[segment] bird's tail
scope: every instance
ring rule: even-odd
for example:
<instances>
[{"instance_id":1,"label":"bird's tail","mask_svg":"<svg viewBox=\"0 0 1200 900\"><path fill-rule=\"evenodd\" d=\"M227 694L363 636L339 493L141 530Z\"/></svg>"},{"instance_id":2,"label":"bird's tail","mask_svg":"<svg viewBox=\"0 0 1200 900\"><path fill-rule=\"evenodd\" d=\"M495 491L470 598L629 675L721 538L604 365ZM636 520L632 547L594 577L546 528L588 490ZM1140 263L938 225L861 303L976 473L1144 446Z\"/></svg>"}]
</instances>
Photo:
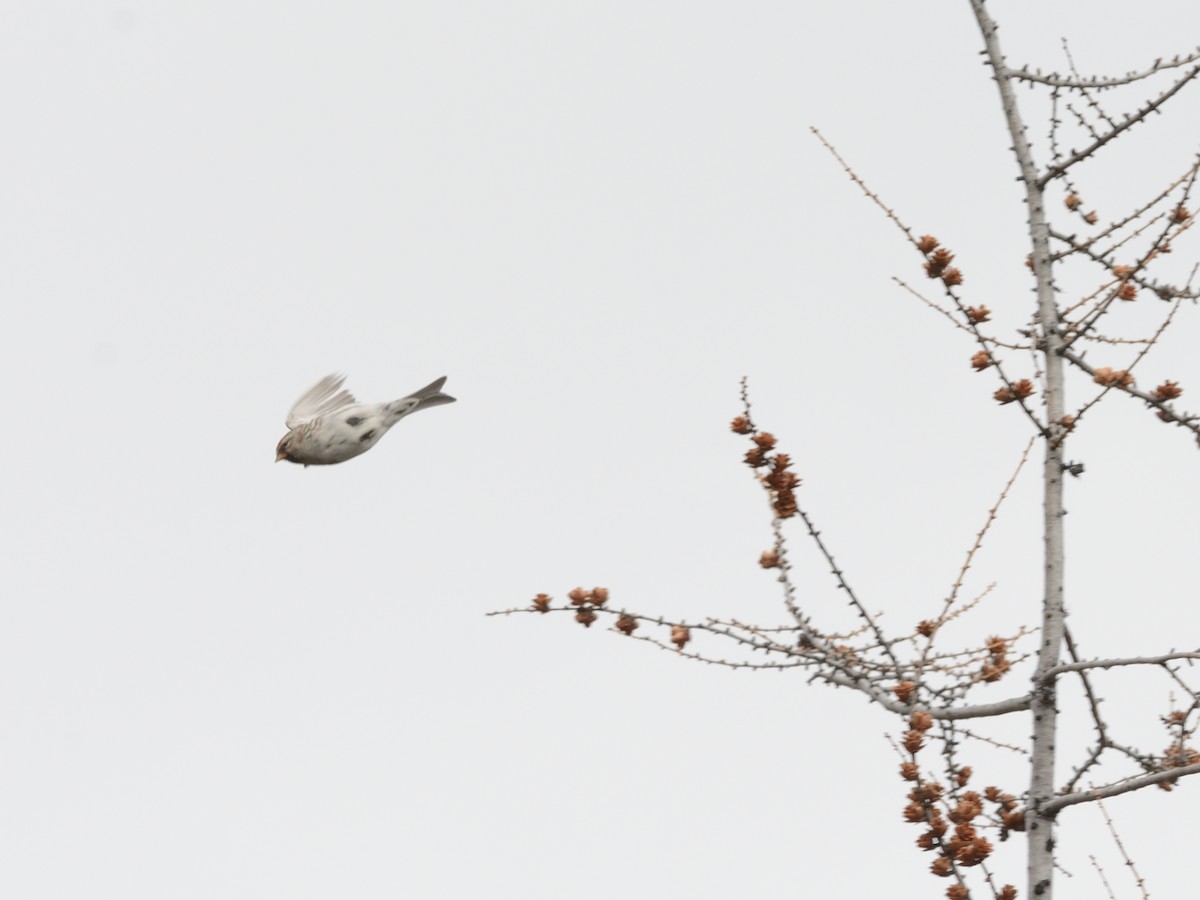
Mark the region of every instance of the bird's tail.
<instances>
[{"instance_id":1,"label":"bird's tail","mask_svg":"<svg viewBox=\"0 0 1200 900\"><path fill-rule=\"evenodd\" d=\"M456 398L440 391L446 380L444 375L428 385L409 395L388 405L388 426L404 416L423 409L455 402Z\"/></svg>"},{"instance_id":2,"label":"bird's tail","mask_svg":"<svg viewBox=\"0 0 1200 900\"><path fill-rule=\"evenodd\" d=\"M421 389L409 395L406 399L419 401L415 404L414 411L450 403L455 402L456 398L440 391L447 379L445 375Z\"/></svg>"}]
</instances>

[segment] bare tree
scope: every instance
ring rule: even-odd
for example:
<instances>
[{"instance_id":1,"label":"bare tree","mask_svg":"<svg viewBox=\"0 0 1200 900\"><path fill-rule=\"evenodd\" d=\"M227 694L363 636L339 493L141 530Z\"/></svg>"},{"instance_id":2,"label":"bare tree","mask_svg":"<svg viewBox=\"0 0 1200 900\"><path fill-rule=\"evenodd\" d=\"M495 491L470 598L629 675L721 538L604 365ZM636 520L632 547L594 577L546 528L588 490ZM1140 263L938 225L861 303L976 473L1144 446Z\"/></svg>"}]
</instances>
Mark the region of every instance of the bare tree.
<instances>
[{"instance_id":1,"label":"bare tree","mask_svg":"<svg viewBox=\"0 0 1200 900\"><path fill-rule=\"evenodd\" d=\"M769 627L716 616L693 624L611 606L607 588L573 589L563 605L540 593L529 607L494 612L570 613L586 627L607 615L615 631L687 658L733 668L798 669L814 680L855 690L906 723L897 744L902 779L910 785L903 817L921 829L918 847L933 854L932 873L951 880L947 897L988 896L1010 900L1019 893L993 870L994 842L1019 831L1027 836L1027 891L1033 897L1053 896L1056 818L1063 809L1154 786L1168 790L1186 775L1200 772L1200 753L1190 745L1200 714L1200 694L1183 679L1181 669L1200 656L1200 650L1127 658L1086 659L1067 627L1064 600L1064 480L1084 470L1066 454L1070 440L1099 401L1121 395L1200 442L1200 417L1177 406L1182 388L1167 378L1146 389L1134 377L1186 301L1197 300L1192 271L1173 275L1165 258L1195 222L1190 199L1200 167L1195 157L1162 184L1148 186L1145 201L1107 223L1088 205L1081 174L1120 137L1149 118L1200 75L1200 49L1117 76L1086 76L1077 71L1066 44L1067 73L1048 73L1008 64L984 0L970 0L1011 141L1027 211L1030 269L1035 299L1028 326L1003 339L989 329L990 308L967 300L966 278L941 240L913 232L815 128L816 134L866 196L880 208L921 256L925 274L942 295L932 299L898 278L897 282L973 340L972 369L996 377L995 402L1018 410L1031 436L1013 473L971 545L939 611L903 634L889 633L858 596L810 514L799 504L793 460L755 420L746 384L732 430L751 441L744 458L770 503L774 541L759 564L778 573L787 620ZM947 648L938 641L946 625L968 613L990 590L970 599L963 595L964 579L1035 442L1042 450L1044 581L1040 622L974 646ZM1094 672L1152 666L1170 680L1183 702L1164 713L1166 749L1149 754L1124 743L1102 713ZM797 596L788 549L790 528L799 527L821 554L859 621L855 627L833 631ZM1028 785L1021 791L971 787L977 779L961 748L969 740L1007 748L1028 758ZM1089 710L1093 728L1090 744L1078 759L1059 759L1059 706L1062 687ZM1047 111L1047 138L1041 159L1032 146L1016 93L1019 86L1031 87ZM1028 747L1014 746L977 730L984 721L1028 716L1033 722ZM1124 333L1119 310L1137 302L1163 305L1158 327L1148 336ZM978 702L977 689L1002 680L1028 659L1029 681L1000 701ZM1068 377L1091 394L1078 406L1067 406ZM736 648L732 658L697 649L720 641Z\"/></svg>"}]
</instances>

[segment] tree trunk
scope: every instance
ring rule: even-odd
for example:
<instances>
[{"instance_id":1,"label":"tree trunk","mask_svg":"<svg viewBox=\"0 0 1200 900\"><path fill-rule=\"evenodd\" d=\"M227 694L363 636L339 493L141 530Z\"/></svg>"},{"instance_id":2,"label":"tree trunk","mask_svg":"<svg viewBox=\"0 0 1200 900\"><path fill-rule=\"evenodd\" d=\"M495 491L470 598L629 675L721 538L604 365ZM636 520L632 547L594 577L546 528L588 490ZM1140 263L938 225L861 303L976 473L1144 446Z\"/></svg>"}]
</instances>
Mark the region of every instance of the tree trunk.
<instances>
[{"instance_id":1,"label":"tree trunk","mask_svg":"<svg viewBox=\"0 0 1200 900\"><path fill-rule=\"evenodd\" d=\"M984 0L970 0L986 45L987 60L994 73L1025 191L1037 294L1041 344L1045 365L1045 404L1047 420L1044 467L1044 588L1041 637L1031 707L1033 718L1031 777L1027 815L1028 861L1028 897L1052 898L1054 853L1053 817L1041 817L1039 811L1054 795L1057 716L1055 680L1044 681L1044 675L1059 662L1065 627L1063 511L1064 383L1064 362L1060 352L1063 346L1054 296L1048 225L1045 214L1044 193L997 37L997 26L987 13Z\"/></svg>"}]
</instances>

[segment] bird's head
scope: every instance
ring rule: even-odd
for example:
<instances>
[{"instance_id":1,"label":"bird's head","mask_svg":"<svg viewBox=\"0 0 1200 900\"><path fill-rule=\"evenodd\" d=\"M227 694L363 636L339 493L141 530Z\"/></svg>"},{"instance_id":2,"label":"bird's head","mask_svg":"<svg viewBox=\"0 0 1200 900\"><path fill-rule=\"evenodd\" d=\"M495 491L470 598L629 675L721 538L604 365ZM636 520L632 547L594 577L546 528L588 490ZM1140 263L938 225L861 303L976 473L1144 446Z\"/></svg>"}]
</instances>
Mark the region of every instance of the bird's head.
<instances>
[{"instance_id":1,"label":"bird's head","mask_svg":"<svg viewBox=\"0 0 1200 900\"><path fill-rule=\"evenodd\" d=\"M291 455L291 449L290 444L291 434L289 433L282 438L277 445L276 456L276 462L286 459L292 462Z\"/></svg>"}]
</instances>

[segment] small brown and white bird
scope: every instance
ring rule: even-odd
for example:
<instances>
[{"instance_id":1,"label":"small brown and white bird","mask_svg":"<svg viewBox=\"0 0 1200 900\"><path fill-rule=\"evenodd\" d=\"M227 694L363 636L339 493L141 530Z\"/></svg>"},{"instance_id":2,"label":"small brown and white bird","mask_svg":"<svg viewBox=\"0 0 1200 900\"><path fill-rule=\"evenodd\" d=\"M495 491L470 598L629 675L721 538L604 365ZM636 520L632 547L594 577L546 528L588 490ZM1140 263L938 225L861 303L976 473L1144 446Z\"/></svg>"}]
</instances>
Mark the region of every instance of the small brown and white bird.
<instances>
[{"instance_id":1,"label":"small brown and white bird","mask_svg":"<svg viewBox=\"0 0 1200 900\"><path fill-rule=\"evenodd\" d=\"M440 392L447 378L440 378L423 388L399 400L380 404L359 404L347 390L341 390L345 376L331 375L323 379L301 397L292 408L286 421L289 432L278 442L276 461L283 460L308 466L336 464L360 455L373 447L388 430L404 417L416 411L453 402L456 398Z\"/></svg>"}]
</instances>

